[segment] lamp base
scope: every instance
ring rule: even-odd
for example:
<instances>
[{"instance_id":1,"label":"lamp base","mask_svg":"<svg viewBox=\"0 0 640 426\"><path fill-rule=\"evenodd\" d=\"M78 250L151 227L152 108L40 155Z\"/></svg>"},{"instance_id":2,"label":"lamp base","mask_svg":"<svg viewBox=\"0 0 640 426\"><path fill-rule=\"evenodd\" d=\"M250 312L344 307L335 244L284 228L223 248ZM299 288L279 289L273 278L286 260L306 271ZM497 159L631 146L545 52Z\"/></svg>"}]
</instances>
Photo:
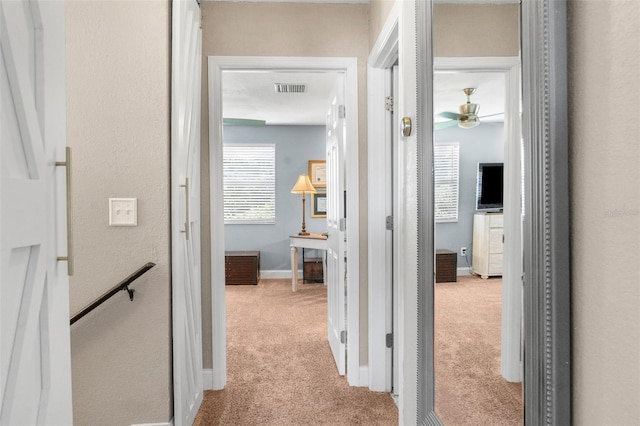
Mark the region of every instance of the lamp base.
<instances>
[{"instance_id":1,"label":"lamp base","mask_svg":"<svg viewBox=\"0 0 640 426\"><path fill-rule=\"evenodd\" d=\"M310 235L310 233L305 231L302 231L297 234L300 236L306 236Z\"/></svg>"}]
</instances>

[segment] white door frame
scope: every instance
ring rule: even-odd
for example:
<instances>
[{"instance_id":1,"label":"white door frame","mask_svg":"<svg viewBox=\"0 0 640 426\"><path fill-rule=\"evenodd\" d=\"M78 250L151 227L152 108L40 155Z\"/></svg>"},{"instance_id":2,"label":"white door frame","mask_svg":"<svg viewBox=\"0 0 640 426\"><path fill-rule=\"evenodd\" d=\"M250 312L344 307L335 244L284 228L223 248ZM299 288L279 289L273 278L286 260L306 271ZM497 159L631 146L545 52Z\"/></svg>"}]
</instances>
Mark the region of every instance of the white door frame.
<instances>
[{"instance_id":1,"label":"white door frame","mask_svg":"<svg viewBox=\"0 0 640 426\"><path fill-rule=\"evenodd\" d=\"M521 140L520 61L520 57L434 57L434 71L483 72L494 72L503 73L505 77L505 99L504 152L505 175L504 206L504 239L501 340L501 373L506 380L513 382L522 382L523 368L521 353L522 331L522 288L523 256L521 202Z\"/></svg>"},{"instance_id":2,"label":"white door frame","mask_svg":"<svg viewBox=\"0 0 640 426\"><path fill-rule=\"evenodd\" d=\"M386 217L393 216L391 147L393 139L393 128L386 106L386 97L391 91L391 69L398 59L399 29L399 7L397 3L392 9L369 56L367 73L368 79L368 186L369 190L368 205L368 298L369 310L368 314L369 330L368 339L369 361L369 388L374 391L391 391L391 364L392 350L386 347L386 334L393 332L390 284L393 268L391 255L393 248L392 234L387 230ZM403 218L393 217L395 228ZM402 268L398 268L398 272L402 273ZM398 92L395 97L402 96ZM399 196L402 192L396 191Z\"/></svg>"},{"instance_id":3,"label":"white door frame","mask_svg":"<svg viewBox=\"0 0 640 426\"><path fill-rule=\"evenodd\" d=\"M387 289L393 266L387 255L392 243L387 231L385 217L393 214L391 200L391 168L389 155L392 138L385 110L385 97L389 90L389 68L398 60L399 26L399 8L396 2L369 57L368 66L368 185L375 191L369 193L369 246L368 260L369 290L369 388L376 391L390 391L392 386L391 379L391 353L386 346L385 335L390 332L391 316L391 296ZM517 143L505 143L505 153L506 173L512 177L509 181L520 181L520 59L516 57L490 57L464 58L434 58L435 70L466 71L471 72L488 71L505 73L506 95L505 116L516 118L505 123L505 142L513 140ZM509 282L513 283L502 290L507 307L503 312L502 375L510 381L521 381L522 367L520 356L521 292L522 250L505 250L504 264L519 265L511 269ZM522 247L520 214L505 218L505 245L512 247ZM520 187L510 186L505 195L505 204L511 205L510 212L520 212ZM395 332L394 345L403 345L402 321ZM394 229L401 229L403 217L399 214L394 219ZM399 282L404 282L403 269L399 268ZM384 196L379 196L379 188L385 188ZM394 99L395 104L403 104L399 99ZM397 190L398 197L402 197L402 191ZM402 93L397 93L396 98L402 97ZM384 316L377 314L384 311ZM401 199L397 202L402 205Z\"/></svg>"},{"instance_id":4,"label":"white door frame","mask_svg":"<svg viewBox=\"0 0 640 426\"><path fill-rule=\"evenodd\" d=\"M252 57L230 56L208 56L209 109L209 153L210 183L211 241L212 353L213 379L213 389L222 389L226 383L226 311L224 277L224 221L221 213L223 208L222 137L222 72L226 70L301 71L307 72L318 71L345 72L345 100L347 119L346 170L346 183L348 194L346 203L348 240L347 245L348 270L347 275L347 328L348 332L347 347L347 378L350 385L359 386L362 382L360 375L359 336L359 285L359 237L358 104L357 59L336 57Z\"/></svg>"}]
</instances>

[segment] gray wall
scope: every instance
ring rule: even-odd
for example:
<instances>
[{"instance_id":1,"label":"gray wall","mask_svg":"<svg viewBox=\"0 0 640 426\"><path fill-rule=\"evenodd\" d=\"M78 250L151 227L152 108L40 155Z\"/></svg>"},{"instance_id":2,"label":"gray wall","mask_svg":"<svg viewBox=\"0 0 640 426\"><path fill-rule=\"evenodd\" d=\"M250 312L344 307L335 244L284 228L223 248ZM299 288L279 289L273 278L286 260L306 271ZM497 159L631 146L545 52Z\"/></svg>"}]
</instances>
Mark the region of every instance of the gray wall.
<instances>
[{"instance_id":1,"label":"gray wall","mask_svg":"<svg viewBox=\"0 0 640 426\"><path fill-rule=\"evenodd\" d=\"M225 144L242 143L251 143L276 144L276 224L253 224L245 225L233 224L225 225L225 250L260 250L261 270L290 270L290 257L289 236L297 234L301 228L302 217L301 196L290 192L300 174L308 172L308 160L325 159L325 126L225 126L223 138ZM309 232L326 233L326 218L311 218L311 197L306 195L306 227Z\"/></svg>"},{"instance_id":2,"label":"gray wall","mask_svg":"<svg viewBox=\"0 0 640 426\"><path fill-rule=\"evenodd\" d=\"M458 127L453 127L436 131L435 136L435 142L460 142L459 161L459 203L458 222L436 223L436 248L448 249L458 253L458 267L470 266L472 257L472 241L473 217L475 210L476 176L478 162L503 162L504 155L503 128L503 123L483 123L474 129L462 129ZM468 261L460 256L460 247L467 247L467 257Z\"/></svg>"}]
</instances>

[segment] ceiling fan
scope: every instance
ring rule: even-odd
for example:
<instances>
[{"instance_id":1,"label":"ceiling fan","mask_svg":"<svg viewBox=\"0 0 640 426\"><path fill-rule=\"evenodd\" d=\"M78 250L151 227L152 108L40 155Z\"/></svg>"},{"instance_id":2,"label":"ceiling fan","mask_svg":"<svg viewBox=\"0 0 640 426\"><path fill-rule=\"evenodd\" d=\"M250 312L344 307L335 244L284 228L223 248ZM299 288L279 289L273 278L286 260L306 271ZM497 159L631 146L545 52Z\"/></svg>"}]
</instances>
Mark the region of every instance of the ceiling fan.
<instances>
[{"instance_id":1,"label":"ceiling fan","mask_svg":"<svg viewBox=\"0 0 640 426\"><path fill-rule=\"evenodd\" d=\"M480 117L478 115L480 105L471 102L471 97L475 92L477 88L466 88L462 90L467 97L467 102L459 107L459 113L449 112L442 112L438 116L450 119L451 121L435 123L434 126L435 130L443 129L457 125L462 128L466 129L475 127L480 124ZM498 115L502 115L501 114L494 114L483 117L484 118Z\"/></svg>"},{"instance_id":2,"label":"ceiling fan","mask_svg":"<svg viewBox=\"0 0 640 426\"><path fill-rule=\"evenodd\" d=\"M266 125L266 121L264 120L253 119L235 118L223 118L223 125L234 126L262 126Z\"/></svg>"}]
</instances>

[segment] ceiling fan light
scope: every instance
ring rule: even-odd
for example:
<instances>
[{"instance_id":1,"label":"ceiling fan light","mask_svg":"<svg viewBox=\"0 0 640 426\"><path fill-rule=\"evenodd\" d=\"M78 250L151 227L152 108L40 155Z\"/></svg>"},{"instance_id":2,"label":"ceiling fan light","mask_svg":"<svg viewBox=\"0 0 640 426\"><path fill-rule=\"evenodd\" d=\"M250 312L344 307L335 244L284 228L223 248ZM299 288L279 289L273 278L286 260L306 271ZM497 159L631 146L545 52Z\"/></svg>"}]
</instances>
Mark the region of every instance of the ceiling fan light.
<instances>
[{"instance_id":1,"label":"ceiling fan light","mask_svg":"<svg viewBox=\"0 0 640 426\"><path fill-rule=\"evenodd\" d=\"M461 117L458 121L458 126L461 128L469 129L477 126L480 124L480 120L477 116L473 115L468 115L470 116L465 116Z\"/></svg>"},{"instance_id":2,"label":"ceiling fan light","mask_svg":"<svg viewBox=\"0 0 640 426\"><path fill-rule=\"evenodd\" d=\"M459 109L461 115L477 116L477 115L479 111L479 104L473 103L465 103L467 104L460 105Z\"/></svg>"}]
</instances>

